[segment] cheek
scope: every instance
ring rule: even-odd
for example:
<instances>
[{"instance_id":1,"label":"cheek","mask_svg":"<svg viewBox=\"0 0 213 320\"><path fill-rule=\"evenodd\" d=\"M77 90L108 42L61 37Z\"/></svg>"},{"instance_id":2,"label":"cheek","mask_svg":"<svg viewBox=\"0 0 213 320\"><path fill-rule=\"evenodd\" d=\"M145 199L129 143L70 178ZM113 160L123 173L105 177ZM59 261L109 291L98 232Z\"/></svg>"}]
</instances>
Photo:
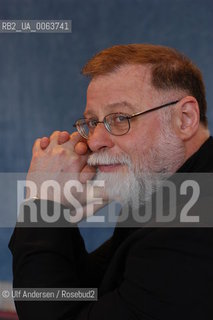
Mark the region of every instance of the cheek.
<instances>
[{"instance_id":1,"label":"cheek","mask_svg":"<svg viewBox=\"0 0 213 320\"><path fill-rule=\"evenodd\" d=\"M126 134L128 135L120 136L119 139L115 139L118 141L114 141L114 143L117 147L117 149L129 155L133 152L134 149L136 144L137 144L137 138L130 134Z\"/></svg>"},{"instance_id":2,"label":"cheek","mask_svg":"<svg viewBox=\"0 0 213 320\"><path fill-rule=\"evenodd\" d=\"M114 138L114 144L117 148L117 152L123 152L129 155L132 160L136 161L143 156L154 146L157 141L160 131L160 125L159 120L155 117L150 118L143 122L143 127L141 123L134 123L134 127L126 135Z\"/></svg>"},{"instance_id":3,"label":"cheek","mask_svg":"<svg viewBox=\"0 0 213 320\"><path fill-rule=\"evenodd\" d=\"M128 137L125 142L121 145L120 146L120 150L125 153L128 154L133 164L138 164L143 160L141 159L147 158L147 156L150 152L150 151L158 142L158 135L159 135L156 131L152 134L147 134L134 136Z\"/></svg>"},{"instance_id":4,"label":"cheek","mask_svg":"<svg viewBox=\"0 0 213 320\"><path fill-rule=\"evenodd\" d=\"M136 164L141 156L141 153L142 155L144 145L142 140L140 137L130 134L132 135L123 136L122 139L119 139L118 143L114 144L117 146L117 152L120 153L124 153L129 156L133 164Z\"/></svg>"}]
</instances>

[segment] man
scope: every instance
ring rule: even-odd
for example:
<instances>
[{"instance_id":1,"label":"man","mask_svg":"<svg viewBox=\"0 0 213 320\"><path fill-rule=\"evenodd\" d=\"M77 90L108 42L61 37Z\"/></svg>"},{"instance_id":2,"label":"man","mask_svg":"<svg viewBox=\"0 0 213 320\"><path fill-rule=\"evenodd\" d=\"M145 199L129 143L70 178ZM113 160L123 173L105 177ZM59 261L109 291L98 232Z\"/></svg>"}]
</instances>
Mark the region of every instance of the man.
<instances>
[{"instance_id":1,"label":"man","mask_svg":"<svg viewBox=\"0 0 213 320\"><path fill-rule=\"evenodd\" d=\"M47 201L49 214L53 213L54 193L42 194L41 189L42 183L47 179L56 181L65 187L68 173L70 178L74 176L85 186L87 180L104 180L103 203L100 207L114 197L133 211L139 207L142 211L146 203L150 203L160 183L173 176L175 172L182 173L213 172L213 142L207 127L205 91L200 71L190 60L175 50L166 47L144 44L118 45L104 50L91 59L83 69L83 74L91 77L87 93L87 101L84 117L74 123L79 133L55 132L49 138L45 137L36 141L33 148L33 155L27 179L36 183L37 189L36 200L30 200L24 204L23 210L26 214L28 203L33 201L42 215L41 203ZM212 319L213 313L212 303L213 293L213 234L211 228L155 228L143 228L142 224L135 228L116 228L112 237L93 253L87 254L83 241L77 228L16 228L10 243L10 248L13 254L14 287L59 288L99 288L98 301L30 302L16 302L17 311L21 320L30 319L88 319L92 320L101 319ZM82 218L82 210L80 218L63 192L59 200L62 208L68 208L77 215L76 222ZM82 194L76 194L86 216L89 200ZM155 211L157 217L159 209L157 205Z\"/></svg>"}]
</instances>

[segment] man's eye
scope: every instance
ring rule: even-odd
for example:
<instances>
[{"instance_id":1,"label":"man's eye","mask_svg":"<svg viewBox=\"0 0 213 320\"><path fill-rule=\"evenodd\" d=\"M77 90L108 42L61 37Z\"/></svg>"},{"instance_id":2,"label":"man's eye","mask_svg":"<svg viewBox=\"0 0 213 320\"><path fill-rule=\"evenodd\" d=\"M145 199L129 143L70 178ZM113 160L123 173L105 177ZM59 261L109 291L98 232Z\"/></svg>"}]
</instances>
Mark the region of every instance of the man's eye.
<instances>
[{"instance_id":1,"label":"man's eye","mask_svg":"<svg viewBox=\"0 0 213 320\"><path fill-rule=\"evenodd\" d=\"M115 117L115 122L118 123L124 122L126 120L126 116L122 115L119 115Z\"/></svg>"},{"instance_id":2,"label":"man's eye","mask_svg":"<svg viewBox=\"0 0 213 320\"><path fill-rule=\"evenodd\" d=\"M97 124L97 120L93 119L87 121L88 127L93 128L95 128Z\"/></svg>"}]
</instances>

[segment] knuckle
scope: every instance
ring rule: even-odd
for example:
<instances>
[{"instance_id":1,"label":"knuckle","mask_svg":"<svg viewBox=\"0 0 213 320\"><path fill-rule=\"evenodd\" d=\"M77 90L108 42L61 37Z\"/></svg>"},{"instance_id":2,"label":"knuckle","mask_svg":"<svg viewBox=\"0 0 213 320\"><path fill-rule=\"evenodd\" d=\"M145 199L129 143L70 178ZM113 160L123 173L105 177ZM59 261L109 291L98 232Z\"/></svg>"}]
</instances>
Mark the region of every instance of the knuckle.
<instances>
[{"instance_id":1,"label":"knuckle","mask_svg":"<svg viewBox=\"0 0 213 320\"><path fill-rule=\"evenodd\" d=\"M60 157L65 157L67 154L67 150L66 149L59 146L58 146L54 148L54 152L53 150L55 156Z\"/></svg>"},{"instance_id":2,"label":"knuckle","mask_svg":"<svg viewBox=\"0 0 213 320\"><path fill-rule=\"evenodd\" d=\"M58 148L57 154L61 157L63 157L67 155L67 151L65 149L61 148L59 150Z\"/></svg>"},{"instance_id":3,"label":"knuckle","mask_svg":"<svg viewBox=\"0 0 213 320\"><path fill-rule=\"evenodd\" d=\"M60 133L60 131L54 131L50 136L50 140L55 139L53 138L57 138Z\"/></svg>"},{"instance_id":4,"label":"knuckle","mask_svg":"<svg viewBox=\"0 0 213 320\"><path fill-rule=\"evenodd\" d=\"M34 150L36 147L37 146L38 146L41 140L40 138L37 138L34 142L32 149Z\"/></svg>"},{"instance_id":5,"label":"knuckle","mask_svg":"<svg viewBox=\"0 0 213 320\"><path fill-rule=\"evenodd\" d=\"M41 138L37 138L34 142L34 146L40 142Z\"/></svg>"},{"instance_id":6,"label":"knuckle","mask_svg":"<svg viewBox=\"0 0 213 320\"><path fill-rule=\"evenodd\" d=\"M70 136L71 141L72 140L78 138L79 136L78 132L73 132Z\"/></svg>"},{"instance_id":7,"label":"knuckle","mask_svg":"<svg viewBox=\"0 0 213 320\"><path fill-rule=\"evenodd\" d=\"M84 157L77 155L79 154L73 153L72 154L70 158L70 162L72 163L73 167L82 167L82 164L86 163L85 162Z\"/></svg>"},{"instance_id":8,"label":"knuckle","mask_svg":"<svg viewBox=\"0 0 213 320\"><path fill-rule=\"evenodd\" d=\"M69 135L68 131L62 131L61 134L64 135Z\"/></svg>"}]
</instances>

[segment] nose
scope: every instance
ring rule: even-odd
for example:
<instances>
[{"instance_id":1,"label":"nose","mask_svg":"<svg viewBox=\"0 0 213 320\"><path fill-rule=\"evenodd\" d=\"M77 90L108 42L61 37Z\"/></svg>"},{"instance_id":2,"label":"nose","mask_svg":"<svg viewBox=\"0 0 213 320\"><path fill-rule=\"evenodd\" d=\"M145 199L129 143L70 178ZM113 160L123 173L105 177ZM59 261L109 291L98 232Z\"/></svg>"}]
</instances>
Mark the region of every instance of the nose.
<instances>
[{"instance_id":1,"label":"nose","mask_svg":"<svg viewBox=\"0 0 213 320\"><path fill-rule=\"evenodd\" d=\"M95 152L99 151L99 150L107 147L108 148L112 148L114 145L112 138L112 135L108 132L103 123L98 123L96 127L93 132L90 135L87 142L89 147L92 152Z\"/></svg>"}]
</instances>

